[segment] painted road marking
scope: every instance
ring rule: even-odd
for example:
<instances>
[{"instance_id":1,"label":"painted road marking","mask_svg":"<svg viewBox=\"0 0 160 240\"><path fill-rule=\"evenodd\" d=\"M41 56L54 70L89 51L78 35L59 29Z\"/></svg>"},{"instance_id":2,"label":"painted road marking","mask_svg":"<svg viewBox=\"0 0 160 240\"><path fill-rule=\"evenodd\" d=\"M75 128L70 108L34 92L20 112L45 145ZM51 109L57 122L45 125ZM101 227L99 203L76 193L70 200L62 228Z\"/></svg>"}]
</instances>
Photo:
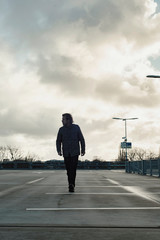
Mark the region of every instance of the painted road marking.
<instances>
[{"instance_id":1,"label":"painted road marking","mask_svg":"<svg viewBox=\"0 0 160 240\"><path fill-rule=\"evenodd\" d=\"M132 192L136 194L137 196L141 196L140 197L150 201L153 202L160 204L160 201L156 199L152 198L154 197L152 196L147 192L146 192L140 188L136 186L137 187L133 186L126 186L122 188L124 188L124 189L130 192Z\"/></svg>"},{"instance_id":2,"label":"painted road marking","mask_svg":"<svg viewBox=\"0 0 160 240\"><path fill-rule=\"evenodd\" d=\"M8 194L9 194L14 191L19 190L21 189L22 185L18 186L16 186L2 191L0 193L0 197L3 196L7 195Z\"/></svg>"},{"instance_id":3,"label":"painted road marking","mask_svg":"<svg viewBox=\"0 0 160 240\"><path fill-rule=\"evenodd\" d=\"M112 207L110 208L104 207L100 208L26 208L26 211L68 211L83 210L160 210L160 207Z\"/></svg>"},{"instance_id":4,"label":"painted road marking","mask_svg":"<svg viewBox=\"0 0 160 240\"><path fill-rule=\"evenodd\" d=\"M97 193L99 192L95 193L77 193L73 192L75 193L45 193L49 195L50 195L54 194L52 195L57 195L55 194L59 195L63 194L61 195L68 195L72 194L77 195L84 195L82 194L87 195L137 195L133 193Z\"/></svg>"},{"instance_id":5,"label":"painted road marking","mask_svg":"<svg viewBox=\"0 0 160 240\"><path fill-rule=\"evenodd\" d=\"M116 184L120 187L128 191L129 192L131 192L135 194L140 197L150 201L153 202L160 204L160 201L156 199L152 198L152 196L138 187L136 186L124 186L119 183L118 182L111 179L108 179L108 181L114 184Z\"/></svg>"},{"instance_id":6,"label":"painted road marking","mask_svg":"<svg viewBox=\"0 0 160 240\"><path fill-rule=\"evenodd\" d=\"M124 173L125 173L125 169L123 170L110 170L111 172Z\"/></svg>"},{"instance_id":7,"label":"painted road marking","mask_svg":"<svg viewBox=\"0 0 160 240\"><path fill-rule=\"evenodd\" d=\"M81 188L81 187L86 188L90 187L88 188L100 188L98 187L103 188L121 188L121 186L96 186L98 185L94 186L93 185L91 186L77 186L76 184L76 188ZM67 185L55 185L49 184L45 183L47 184L39 184L39 186L51 186L57 188L62 188L60 187L65 188L69 186Z\"/></svg>"},{"instance_id":8,"label":"painted road marking","mask_svg":"<svg viewBox=\"0 0 160 240\"><path fill-rule=\"evenodd\" d=\"M107 180L111 183L118 185L120 185L118 182L111 179L105 179Z\"/></svg>"},{"instance_id":9,"label":"painted road marking","mask_svg":"<svg viewBox=\"0 0 160 240\"><path fill-rule=\"evenodd\" d=\"M43 178L39 178L41 179L37 179L26 183L27 184L31 184L39 181L45 179Z\"/></svg>"},{"instance_id":10,"label":"painted road marking","mask_svg":"<svg viewBox=\"0 0 160 240\"><path fill-rule=\"evenodd\" d=\"M96 188L103 187L107 188L118 187L122 187L120 186L105 186L107 185L103 186L96 186L98 185L94 186L93 185L91 186L76 186L76 188L81 187L85 188L86 187L92 188L92 187Z\"/></svg>"},{"instance_id":11,"label":"painted road marking","mask_svg":"<svg viewBox=\"0 0 160 240\"><path fill-rule=\"evenodd\" d=\"M106 178L106 180L107 180L111 183L115 184L120 187L128 191L129 192L131 192L135 194L140 197L150 201L153 202L160 204L160 200L158 199L153 198L153 196L147 192L136 186L124 186L122 185L118 182L111 179Z\"/></svg>"},{"instance_id":12,"label":"painted road marking","mask_svg":"<svg viewBox=\"0 0 160 240\"><path fill-rule=\"evenodd\" d=\"M96 180L92 180L80 181L82 180L78 181L77 182L77 183L84 182L98 182L105 181L106 183L106 180L102 179L98 179Z\"/></svg>"},{"instance_id":13,"label":"painted road marking","mask_svg":"<svg viewBox=\"0 0 160 240\"><path fill-rule=\"evenodd\" d=\"M94 186L93 185L91 186L77 186L76 184L76 188L82 188L80 187L87 188L119 188L123 186L96 186L98 185ZM51 185L49 186L56 187L69 187L65 185L61 186L63 185Z\"/></svg>"}]
</instances>

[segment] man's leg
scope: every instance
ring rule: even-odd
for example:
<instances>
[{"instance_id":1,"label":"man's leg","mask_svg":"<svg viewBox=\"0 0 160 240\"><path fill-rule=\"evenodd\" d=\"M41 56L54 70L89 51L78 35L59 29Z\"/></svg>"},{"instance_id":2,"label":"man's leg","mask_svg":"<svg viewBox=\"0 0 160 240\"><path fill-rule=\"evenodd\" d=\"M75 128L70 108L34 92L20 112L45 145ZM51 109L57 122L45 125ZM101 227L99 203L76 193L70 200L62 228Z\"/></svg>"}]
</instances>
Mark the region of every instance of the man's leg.
<instances>
[{"instance_id":1,"label":"man's leg","mask_svg":"<svg viewBox=\"0 0 160 240\"><path fill-rule=\"evenodd\" d=\"M71 166L70 171L71 177L70 175L71 183L72 184L75 186L76 173L78 161L78 155L76 156L71 157Z\"/></svg>"},{"instance_id":2,"label":"man's leg","mask_svg":"<svg viewBox=\"0 0 160 240\"><path fill-rule=\"evenodd\" d=\"M70 185L71 184L71 180L70 176L71 176L70 172L71 172L70 168L72 167L70 167L71 163L70 165L71 159L71 158L69 155L68 157L64 157L65 168L66 168L68 179L68 184Z\"/></svg>"},{"instance_id":3,"label":"man's leg","mask_svg":"<svg viewBox=\"0 0 160 240\"><path fill-rule=\"evenodd\" d=\"M76 176L76 172L78 161L78 156L72 156L74 157L69 156L64 158L65 166L67 171L68 179L69 189L71 189L71 191L74 191L75 181Z\"/></svg>"}]
</instances>

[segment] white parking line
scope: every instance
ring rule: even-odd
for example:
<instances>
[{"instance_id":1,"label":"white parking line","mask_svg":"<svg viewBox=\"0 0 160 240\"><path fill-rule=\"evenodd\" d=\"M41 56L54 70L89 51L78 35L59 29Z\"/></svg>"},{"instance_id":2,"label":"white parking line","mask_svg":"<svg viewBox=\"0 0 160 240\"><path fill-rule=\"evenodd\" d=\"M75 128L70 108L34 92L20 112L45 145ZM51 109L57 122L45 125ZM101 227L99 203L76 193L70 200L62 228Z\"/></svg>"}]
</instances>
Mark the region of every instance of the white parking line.
<instances>
[{"instance_id":1,"label":"white parking line","mask_svg":"<svg viewBox=\"0 0 160 240\"><path fill-rule=\"evenodd\" d=\"M124 173L125 173L125 170L110 170L111 172Z\"/></svg>"},{"instance_id":2,"label":"white parking line","mask_svg":"<svg viewBox=\"0 0 160 240\"><path fill-rule=\"evenodd\" d=\"M94 186L93 185L91 186L77 186L76 184L76 188L121 188L121 186L96 186L98 185ZM59 188L63 187L64 188L69 187L66 185L62 185L64 186L60 185L51 185L53 184L47 185L46 183L46 186L50 186Z\"/></svg>"},{"instance_id":3,"label":"white parking line","mask_svg":"<svg viewBox=\"0 0 160 240\"><path fill-rule=\"evenodd\" d=\"M41 179L37 179L26 183L27 184L31 184L39 181L45 178L39 178Z\"/></svg>"},{"instance_id":4,"label":"white parking line","mask_svg":"<svg viewBox=\"0 0 160 240\"><path fill-rule=\"evenodd\" d=\"M75 193L45 193L49 195L50 195L54 194L52 195L68 195L72 194L77 195L137 195L133 193L97 193L99 192L95 193L77 193L73 192Z\"/></svg>"},{"instance_id":5,"label":"white parking line","mask_svg":"<svg viewBox=\"0 0 160 240\"><path fill-rule=\"evenodd\" d=\"M26 211L67 211L82 210L160 210L160 207L114 207L106 208L108 207L104 207L100 208L26 208Z\"/></svg>"},{"instance_id":6,"label":"white parking line","mask_svg":"<svg viewBox=\"0 0 160 240\"><path fill-rule=\"evenodd\" d=\"M150 193L146 192L142 189L136 186L137 187L133 186L127 186L123 187L124 189L130 192L132 192L136 194L137 196L141 196L140 197L150 201L153 202L160 204L160 203L159 199L154 199L152 195Z\"/></svg>"},{"instance_id":7,"label":"white parking line","mask_svg":"<svg viewBox=\"0 0 160 240\"><path fill-rule=\"evenodd\" d=\"M89 180L83 181L79 180L81 181L78 180L78 183L83 182L83 183L86 182L84 183L89 182L97 182L95 183L103 181L107 182L105 181L107 180L101 179L103 180L99 179L98 179L96 180Z\"/></svg>"},{"instance_id":8,"label":"white parking line","mask_svg":"<svg viewBox=\"0 0 160 240\"><path fill-rule=\"evenodd\" d=\"M107 180L111 183L118 185L120 185L118 182L110 179L105 179Z\"/></svg>"},{"instance_id":9,"label":"white parking line","mask_svg":"<svg viewBox=\"0 0 160 240\"><path fill-rule=\"evenodd\" d=\"M114 184L115 184L120 187L128 191L129 192L131 192L142 198L146 199L152 202L154 202L160 204L160 201L156 199L153 199L152 196L143 190L136 186L124 186L122 185L118 182L111 179L105 179Z\"/></svg>"},{"instance_id":10,"label":"white parking line","mask_svg":"<svg viewBox=\"0 0 160 240\"><path fill-rule=\"evenodd\" d=\"M93 188L91 187L96 188L102 187L107 188L122 187L123 186L105 186L107 185L103 186L99 186L97 185L95 186L76 186L76 188L83 187L84 188L86 187Z\"/></svg>"},{"instance_id":11,"label":"white parking line","mask_svg":"<svg viewBox=\"0 0 160 240\"><path fill-rule=\"evenodd\" d=\"M18 186L12 187L11 188L1 191L0 192L0 197L3 196L4 196L11 193L11 192L21 189L22 185Z\"/></svg>"}]
</instances>

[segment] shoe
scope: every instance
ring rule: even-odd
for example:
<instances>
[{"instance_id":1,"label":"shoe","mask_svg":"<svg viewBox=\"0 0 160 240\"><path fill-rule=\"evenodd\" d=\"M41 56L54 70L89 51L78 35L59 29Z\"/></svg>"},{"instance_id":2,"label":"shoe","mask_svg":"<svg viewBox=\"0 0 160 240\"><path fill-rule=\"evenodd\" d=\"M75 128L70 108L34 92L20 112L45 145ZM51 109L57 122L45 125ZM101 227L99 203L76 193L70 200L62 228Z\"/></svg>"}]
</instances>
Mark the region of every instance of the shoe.
<instances>
[{"instance_id":1,"label":"shoe","mask_svg":"<svg viewBox=\"0 0 160 240\"><path fill-rule=\"evenodd\" d=\"M69 192L74 192L74 186L75 185L71 184L69 186Z\"/></svg>"}]
</instances>

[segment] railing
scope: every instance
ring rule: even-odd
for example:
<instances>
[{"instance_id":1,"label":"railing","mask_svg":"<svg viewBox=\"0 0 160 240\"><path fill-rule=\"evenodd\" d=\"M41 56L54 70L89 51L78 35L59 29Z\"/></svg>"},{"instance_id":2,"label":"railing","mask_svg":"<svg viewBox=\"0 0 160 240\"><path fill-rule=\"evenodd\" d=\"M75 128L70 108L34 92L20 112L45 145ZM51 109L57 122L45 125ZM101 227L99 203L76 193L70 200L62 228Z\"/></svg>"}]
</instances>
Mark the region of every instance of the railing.
<instances>
[{"instance_id":1,"label":"railing","mask_svg":"<svg viewBox=\"0 0 160 240\"><path fill-rule=\"evenodd\" d=\"M129 173L135 173L143 175L157 176L160 177L160 159L155 159L157 160L153 159L155 160L150 160L134 161L127 161L126 164L126 172Z\"/></svg>"},{"instance_id":2,"label":"railing","mask_svg":"<svg viewBox=\"0 0 160 240\"><path fill-rule=\"evenodd\" d=\"M65 166L64 161L54 162L48 163L48 164L44 162L23 162L9 161L7 162L0 162L0 170L5 169L44 169L65 169ZM107 161L103 162L99 161L95 162L86 161L88 162L82 161L78 161L78 169L98 169L96 170L104 169L108 170L117 169L125 169L125 162L114 162L116 161L109 162Z\"/></svg>"}]
</instances>

